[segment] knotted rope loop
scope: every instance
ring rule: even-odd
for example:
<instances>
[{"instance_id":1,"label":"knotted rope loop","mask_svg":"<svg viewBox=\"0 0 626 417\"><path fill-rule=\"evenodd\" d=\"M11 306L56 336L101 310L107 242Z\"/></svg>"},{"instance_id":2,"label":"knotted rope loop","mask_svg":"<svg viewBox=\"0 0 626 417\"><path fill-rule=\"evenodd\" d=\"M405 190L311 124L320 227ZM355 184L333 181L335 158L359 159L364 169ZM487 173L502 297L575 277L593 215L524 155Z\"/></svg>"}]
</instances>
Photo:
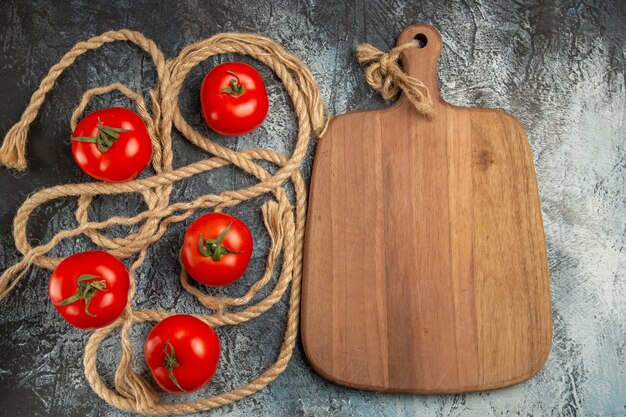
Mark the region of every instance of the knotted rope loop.
<instances>
[{"instance_id":1,"label":"knotted rope loop","mask_svg":"<svg viewBox=\"0 0 626 417\"><path fill-rule=\"evenodd\" d=\"M401 91L410 101L418 112L430 118L435 117L434 106L428 88L419 80L406 74L399 65L398 60L401 53L407 49L419 46L417 39L396 47L385 53L369 44L361 44L356 47L357 62L370 65L365 69L365 78L370 87L380 93L384 100L391 100Z\"/></svg>"}]
</instances>

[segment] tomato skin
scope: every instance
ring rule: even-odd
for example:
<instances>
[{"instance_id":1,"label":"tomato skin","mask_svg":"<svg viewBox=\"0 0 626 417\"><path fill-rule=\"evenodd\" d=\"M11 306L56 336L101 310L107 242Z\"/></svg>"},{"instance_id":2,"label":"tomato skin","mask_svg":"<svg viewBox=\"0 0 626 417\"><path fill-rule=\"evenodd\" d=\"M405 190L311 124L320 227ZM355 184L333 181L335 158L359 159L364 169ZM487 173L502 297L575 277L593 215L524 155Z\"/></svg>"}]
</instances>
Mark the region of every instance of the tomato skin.
<instances>
[{"instance_id":1,"label":"tomato skin","mask_svg":"<svg viewBox=\"0 0 626 417\"><path fill-rule=\"evenodd\" d=\"M83 118L78 124L71 138L84 137L96 137L98 133L98 119L106 126L128 130L130 132L121 132L108 150L101 152L96 143L72 140L72 153L77 164L84 172L96 179L111 182L120 182L132 179L141 173L151 160L153 148L145 123L141 117L129 109L116 107L93 111Z\"/></svg>"},{"instance_id":2,"label":"tomato skin","mask_svg":"<svg viewBox=\"0 0 626 417\"><path fill-rule=\"evenodd\" d=\"M253 246L252 236L247 226L236 217L223 213L216 212L203 215L196 219L189 227L185 235L181 253L182 262L185 269L194 279L206 285L215 286L222 286L227 285L237 280L244 274L252 254ZM201 232L203 238L216 239L227 227L231 225L222 242L224 246L232 251L241 252L237 254L223 254L219 261L215 261L209 256L203 256L199 249L199 238Z\"/></svg>"},{"instance_id":3,"label":"tomato skin","mask_svg":"<svg viewBox=\"0 0 626 417\"><path fill-rule=\"evenodd\" d=\"M227 136L237 136L249 133L261 125L267 114L269 105L267 94L263 80L257 71L250 65L240 62L228 62L219 65L212 69L205 77L202 84L200 97L202 110L205 121L214 131ZM238 77L238 84L244 86L244 90L240 96L236 97L223 91L231 86L231 82Z\"/></svg>"},{"instance_id":4,"label":"tomato skin","mask_svg":"<svg viewBox=\"0 0 626 417\"><path fill-rule=\"evenodd\" d=\"M149 333L144 344L144 354L149 368L158 385L167 392L176 393L183 393L169 376L169 369L165 366L166 348L168 341L174 350L178 366L171 370L180 387L186 392L193 392L205 386L209 383L216 371L220 355L220 344L218 336L210 326L196 317L181 314L168 317L157 324Z\"/></svg>"},{"instance_id":5,"label":"tomato skin","mask_svg":"<svg viewBox=\"0 0 626 417\"><path fill-rule=\"evenodd\" d=\"M64 259L56 268L51 275L49 283L49 296L55 307L67 322L78 328L85 329L93 329L105 326L116 320L123 312L127 304L130 281L129 275L124 265L120 260L106 252L97 250L74 254ZM85 300L81 299L67 305L58 304L74 295L78 289L77 278L84 274L89 274L97 276L106 283L105 290L97 292L89 302L88 311L96 316L92 317L85 312Z\"/></svg>"}]
</instances>

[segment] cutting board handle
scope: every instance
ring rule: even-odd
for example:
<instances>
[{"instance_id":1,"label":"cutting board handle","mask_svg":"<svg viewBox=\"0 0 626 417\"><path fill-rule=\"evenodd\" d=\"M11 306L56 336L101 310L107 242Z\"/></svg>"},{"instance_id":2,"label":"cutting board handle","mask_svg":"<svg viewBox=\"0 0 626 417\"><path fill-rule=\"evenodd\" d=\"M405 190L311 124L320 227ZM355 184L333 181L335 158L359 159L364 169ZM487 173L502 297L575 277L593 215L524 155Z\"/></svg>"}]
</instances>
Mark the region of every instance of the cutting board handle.
<instances>
[{"instance_id":1,"label":"cutting board handle","mask_svg":"<svg viewBox=\"0 0 626 417\"><path fill-rule=\"evenodd\" d=\"M402 32L398 38L396 45L398 46L416 39L422 43L424 47L418 48L411 48L407 49L401 53L400 59L404 72L417 79L423 82L428 88L435 106L441 102L438 81L437 63L442 49L442 39L440 34L433 26L424 24L416 24L408 27ZM408 99L402 97L397 105L407 105L412 106Z\"/></svg>"}]
</instances>

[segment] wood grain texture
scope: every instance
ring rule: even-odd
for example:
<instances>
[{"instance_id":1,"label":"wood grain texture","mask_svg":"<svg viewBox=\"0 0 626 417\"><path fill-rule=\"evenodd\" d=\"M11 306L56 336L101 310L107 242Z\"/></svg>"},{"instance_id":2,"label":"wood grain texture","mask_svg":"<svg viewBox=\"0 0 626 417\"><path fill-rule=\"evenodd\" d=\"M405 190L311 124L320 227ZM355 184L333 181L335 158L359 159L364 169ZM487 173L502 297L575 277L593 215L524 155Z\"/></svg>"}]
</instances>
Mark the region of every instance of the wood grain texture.
<instances>
[{"instance_id":1,"label":"wood grain texture","mask_svg":"<svg viewBox=\"0 0 626 417\"><path fill-rule=\"evenodd\" d=\"M521 125L511 116L498 110L453 107L442 100L437 87L437 62L441 49L441 36L430 26L416 25L404 30L397 43L405 43L421 33L429 38L426 47L407 50L401 57L404 70L423 81L433 94L437 116L431 121L419 115L404 97L387 109L342 115L334 119L316 151L311 183L306 240L301 323L303 344L310 363L319 374L339 384L370 390L421 393L451 393L499 388L527 380L543 366L551 347L552 325L546 250L535 174L528 140Z\"/></svg>"}]
</instances>

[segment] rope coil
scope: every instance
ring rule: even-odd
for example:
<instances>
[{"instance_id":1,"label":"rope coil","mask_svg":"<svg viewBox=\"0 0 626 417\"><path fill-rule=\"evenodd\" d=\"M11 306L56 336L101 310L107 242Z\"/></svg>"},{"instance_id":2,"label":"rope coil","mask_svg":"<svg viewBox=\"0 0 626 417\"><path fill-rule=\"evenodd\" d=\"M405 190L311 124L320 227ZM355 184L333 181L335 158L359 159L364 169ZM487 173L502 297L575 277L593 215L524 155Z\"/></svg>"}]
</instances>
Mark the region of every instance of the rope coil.
<instances>
[{"instance_id":1,"label":"rope coil","mask_svg":"<svg viewBox=\"0 0 626 417\"><path fill-rule=\"evenodd\" d=\"M30 196L17 211L13 226L14 242L24 258L3 272L0 278L0 299L5 298L34 265L53 270L62 259L46 256L60 241L83 235L118 258L134 258L129 270L131 281L127 309L115 323L93 332L85 348L83 363L86 377L95 393L111 405L123 410L152 415L195 413L222 406L253 394L266 386L285 370L293 351L298 330L303 241L307 192L299 169L313 132L320 138L328 124L325 108L321 100L318 85L304 63L270 39L255 34L229 33L219 34L188 46L176 57L167 61L154 43L139 33L123 29L108 32L77 44L52 67L32 97L20 120L8 132L0 149L0 164L19 170L27 169L25 149L30 124L34 121L49 92L63 72L81 55L111 42L122 41L133 43L150 55L156 67L158 80L156 87L149 93L152 105L149 111L142 96L118 83L87 90L71 117L72 130L90 100L95 96L117 90L133 101L139 114L145 122L154 147L152 163L155 175L122 183L105 183L95 182L61 185L41 190ZM184 221L199 210L209 209L218 210L226 209L268 193L270 198L262 207L263 219L270 238L270 248L264 275L240 298L210 296L191 286L183 268L180 278L182 286L214 313L196 316L211 326L236 325L253 319L268 311L290 289L286 331L276 361L256 379L238 389L195 401L165 403L146 380L132 369L132 346L129 333L134 324L146 321L159 321L177 313L154 310L134 310L131 305L136 289L137 271L144 261L149 247L163 236L169 226ZM289 156L265 149L232 150L214 143L191 127L181 116L178 99L182 85L190 70L211 56L226 53L237 53L250 56L273 70L281 81L292 100L299 131L293 153ZM201 196L190 202L171 202L170 197L174 182L231 164L259 181L246 188ZM49 241L34 247L28 242L27 225L34 210L48 201L75 196L79 202L75 215L79 226L57 232ZM131 217L115 216L103 221L89 220L88 213L93 196L140 192L147 204L147 209ZM104 382L97 370L98 348L111 332L119 326L122 354L114 376L114 389ZM176 169L172 167L172 131L174 127L187 140L209 154L208 158ZM282 264L275 285L264 298L250 305L254 296L268 284L281 254ZM108 227L138 225L137 230L127 236L112 238L103 233ZM273 175L256 162L265 161L279 167ZM291 183L295 192L293 205L282 186ZM240 311L229 311L229 307L243 307Z\"/></svg>"},{"instance_id":2,"label":"rope coil","mask_svg":"<svg viewBox=\"0 0 626 417\"><path fill-rule=\"evenodd\" d=\"M356 52L358 63L370 65L365 69L365 78L370 87L380 93L384 100L389 100L395 97L401 91L410 101L418 112L432 119L435 115L434 106L428 88L419 80L406 74L399 65L398 60L401 53L409 48L420 47L416 39L393 48L386 53L379 50L373 46L365 43L357 46Z\"/></svg>"}]
</instances>

